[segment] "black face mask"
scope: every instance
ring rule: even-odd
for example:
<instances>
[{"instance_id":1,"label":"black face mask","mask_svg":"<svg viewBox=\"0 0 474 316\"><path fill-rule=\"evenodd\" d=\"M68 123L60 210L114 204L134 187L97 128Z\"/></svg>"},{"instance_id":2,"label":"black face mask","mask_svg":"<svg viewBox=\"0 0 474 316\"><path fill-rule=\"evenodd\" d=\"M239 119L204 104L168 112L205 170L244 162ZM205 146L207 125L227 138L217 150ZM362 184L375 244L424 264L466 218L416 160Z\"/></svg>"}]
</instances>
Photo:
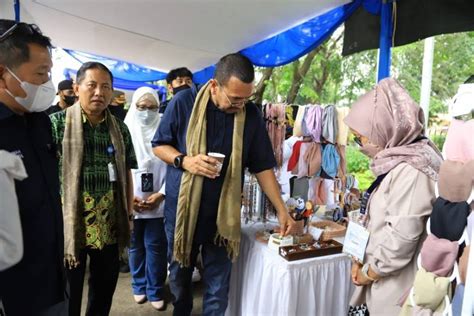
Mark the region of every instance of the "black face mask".
<instances>
[{"instance_id":1,"label":"black face mask","mask_svg":"<svg viewBox=\"0 0 474 316\"><path fill-rule=\"evenodd\" d=\"M72 106L76 101L76 97L74 96L64 96L64 101L68 106Z\"/></svg>"},{"instance_id":2,"label":"black face mask","mask_svg":"<svg viewBox=\"0 0 474 316\"><path fill-rule=\"evenodd\" d=\"M183 85L179 87L173 88L173 95L175 95L180 91L185 90L190 88L190 86L186 84Z\"/></svg>"}]
</instances>

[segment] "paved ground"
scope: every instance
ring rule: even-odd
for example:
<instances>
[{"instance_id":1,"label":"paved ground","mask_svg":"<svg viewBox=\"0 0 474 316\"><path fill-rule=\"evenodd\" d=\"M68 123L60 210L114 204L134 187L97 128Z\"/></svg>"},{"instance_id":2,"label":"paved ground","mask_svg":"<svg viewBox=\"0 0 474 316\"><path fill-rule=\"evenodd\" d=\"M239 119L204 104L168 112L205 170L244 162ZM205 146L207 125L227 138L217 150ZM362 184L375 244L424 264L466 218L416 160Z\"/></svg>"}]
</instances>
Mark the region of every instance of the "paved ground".
<instances>
[{"instance_id":1,"label":"paved ground","mask_svg":"<svg viewBox=\"0 0 474 316\"><path fill-rule=\"evenodd\" d=\"M166 311L159 312L152 308L148 302L144 304L139 305L134 302L131 290L130 274L126 274L120 273L119 279L115 293L112 307L110 315L113 316L146 316L157 315L165 316L172 315L173 308L172 304L168 304ZM202 282L194 283L194 296L193 311L192 315L201 315L202 309ZM86 277L83 295L83 299L82 316L85 312L87 292L87 275Z\"/></svg>"}]
</instances>

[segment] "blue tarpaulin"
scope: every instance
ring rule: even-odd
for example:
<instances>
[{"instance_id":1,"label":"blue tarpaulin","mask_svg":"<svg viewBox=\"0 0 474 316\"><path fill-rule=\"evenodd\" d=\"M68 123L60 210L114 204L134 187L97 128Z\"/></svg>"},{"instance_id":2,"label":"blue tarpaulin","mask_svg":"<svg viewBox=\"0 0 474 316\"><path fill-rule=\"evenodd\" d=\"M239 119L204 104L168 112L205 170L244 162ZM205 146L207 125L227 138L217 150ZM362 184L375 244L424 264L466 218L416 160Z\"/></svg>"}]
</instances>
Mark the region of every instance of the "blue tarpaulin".
<instances>
[{"instance_id":1,"label":"blue tarpaulin","mask_svg":"<svg viewBox=\"0 0 474 316\"><path fill-rule=\"evenodd\" d=\"M362 1L356 1L349 4L339 7L279 34L254 45L241 51L246 56L257 66L268 67L274 67L283 65L293 61L308 53L318 46L334 32L360 5Z\"/></svg>"}]
</instances>

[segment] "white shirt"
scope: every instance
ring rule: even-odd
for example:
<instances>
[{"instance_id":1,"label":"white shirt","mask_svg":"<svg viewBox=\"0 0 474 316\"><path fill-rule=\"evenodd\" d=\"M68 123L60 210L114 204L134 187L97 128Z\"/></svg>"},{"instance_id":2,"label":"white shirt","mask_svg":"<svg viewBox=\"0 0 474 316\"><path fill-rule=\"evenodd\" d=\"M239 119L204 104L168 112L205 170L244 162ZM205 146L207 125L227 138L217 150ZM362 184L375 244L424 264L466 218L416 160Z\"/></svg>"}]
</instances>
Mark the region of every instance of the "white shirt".
<instances>
[{"instance_id":1,"label":"white shirt","mask_svg":"<svg viewBox=\"0 0 474 316\"><path fill-rule=\"evenodd\" d=\"M23 255L23 247L22 230L21 226L18 202L16 194L14 180L24 180L27 176L23 162L20 157L6 151L0 149L0 240L0 271L7 269L20 261Z\"/></svg>"}]
</instances>

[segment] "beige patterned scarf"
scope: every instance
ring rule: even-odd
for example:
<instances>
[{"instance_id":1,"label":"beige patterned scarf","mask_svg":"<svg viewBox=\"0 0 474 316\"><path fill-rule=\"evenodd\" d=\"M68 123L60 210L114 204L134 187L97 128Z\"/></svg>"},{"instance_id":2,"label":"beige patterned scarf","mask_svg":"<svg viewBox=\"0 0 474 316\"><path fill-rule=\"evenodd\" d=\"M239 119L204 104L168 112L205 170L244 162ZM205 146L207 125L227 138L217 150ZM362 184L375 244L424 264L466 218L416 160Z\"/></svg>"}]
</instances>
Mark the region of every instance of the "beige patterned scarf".
<instances>
[{"instance_id":1,"label":"beige patterned scarf","mask_svg":"<svg viewBox=\"0 0 474 316\"><path fill-rule=\"evenodd\" d=\"M382 150L374 158L371 164L371 169L376 176L386 173L395 168L400 163L405 162L436 181L442 159L440 152L432 142L427 139L416 141L420 136L424 135L424 116L423 111L420 107L411 97L402 85L395 78L387 78L382 80L371 90L357 100L352 106L348 116L343 120L349 127L368 138L371 143L380 146Z\"/></svg>"},{"instance_id":2,"label":"beige patterned scarf","mask_svg":"<svg viewBox=\"0 0 474 316\"><path fill-rule=\"evenodd\" d=\"M234 261L238 256L240 244L240 221L242 162L243 136L245 118L245 108L235 115L234 122L232 145L232 152L226 173L220 197L217 216L217 226L216 243L226 246L229 257ZM184 266L189 266L193 240L199 209L204 178L185 171L182 176L178 202L174 244L174 259ZM200 91L196 98L188 126L186 137L187 155L192 156L200 154L207 154L206 147L206 110L210 97L210 83L208 82Z\"/></svg>"},{"instance_id":3,"label":"beige patterned scarf","mask_svg":"<svg viewBox=\"0 0 474 316\"><path fill-rule=\"evenodd\" d=\"M84 219L82 215L83 208L81 195L79 187L81 177L84 148L82 111L79 101L66 110L66 120L62 148L62 173L64 230L65 244L65 264L70 268L76 267L78 263L78 257L80 250L85 247L85 226ZM117 170L118 182L118 195L119 201L115 203L119 211L117 213L117 239L120 250L127 246L129 241L129 233L127 203L127 175L125 161L125 149L124 142L117 121L107 108L106 117L112 144L115 150L115 161Z\"/></svg>"}]
</instances>

